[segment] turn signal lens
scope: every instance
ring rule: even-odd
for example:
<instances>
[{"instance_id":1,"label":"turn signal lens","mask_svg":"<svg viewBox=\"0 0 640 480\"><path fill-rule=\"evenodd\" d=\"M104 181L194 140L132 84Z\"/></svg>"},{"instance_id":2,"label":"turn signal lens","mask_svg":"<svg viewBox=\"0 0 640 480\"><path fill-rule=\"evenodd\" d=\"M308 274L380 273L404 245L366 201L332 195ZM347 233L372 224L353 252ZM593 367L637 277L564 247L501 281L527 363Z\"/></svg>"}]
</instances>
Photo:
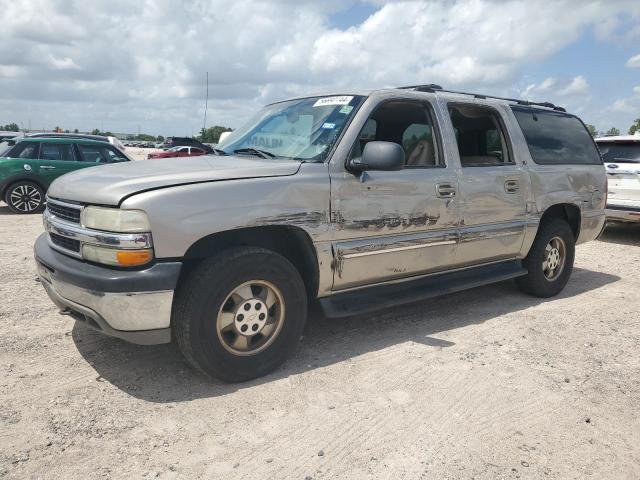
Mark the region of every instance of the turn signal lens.
<instances>
[{"instance_id":1,"label":"turn signal lens","mask_svg":"<svg viewBox=\"0 0 640 480\"><path fill-rule=\"evenodd\" d=\"M151 249L131 250L124 250L102 247L88 244L83 246L82 252L84 259L98 263L115 266L130 267L143 265L150 262L153 258L153 253Z\"/></svg>"},{"instance_id":2,"label":"turn signal lens","mask_svg":"<svg viewBox=\"0 0 640 480\"><path fill-rule=\"evenodd\" d=\"M122 266L136 266L146 264L152 260L153 256L150 250L136 250L132 251L117 251L117 259L118 263Z\"/></svg>"}]
</instances>

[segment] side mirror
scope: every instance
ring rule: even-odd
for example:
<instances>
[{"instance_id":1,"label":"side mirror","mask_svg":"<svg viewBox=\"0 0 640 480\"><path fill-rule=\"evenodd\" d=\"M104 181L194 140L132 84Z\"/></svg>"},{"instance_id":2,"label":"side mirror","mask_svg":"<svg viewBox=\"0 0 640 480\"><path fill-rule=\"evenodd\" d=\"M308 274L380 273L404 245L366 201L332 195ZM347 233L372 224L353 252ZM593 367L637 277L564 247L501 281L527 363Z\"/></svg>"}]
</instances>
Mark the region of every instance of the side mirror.
<instances>
[{"instance_id":1,"label":"side mirror","mask_svg":"<svg viewBox=\"0 0 640 480\"><path fill-rule=\"evenodd\" d=\"M382 141L370 141L365 145L362 157L351 159L348 165L350 171L359 172L368 170L391 171L395 171L403 169L405 164L405 154L403 148L397 143Z\"/></svg>"}]
</instances>

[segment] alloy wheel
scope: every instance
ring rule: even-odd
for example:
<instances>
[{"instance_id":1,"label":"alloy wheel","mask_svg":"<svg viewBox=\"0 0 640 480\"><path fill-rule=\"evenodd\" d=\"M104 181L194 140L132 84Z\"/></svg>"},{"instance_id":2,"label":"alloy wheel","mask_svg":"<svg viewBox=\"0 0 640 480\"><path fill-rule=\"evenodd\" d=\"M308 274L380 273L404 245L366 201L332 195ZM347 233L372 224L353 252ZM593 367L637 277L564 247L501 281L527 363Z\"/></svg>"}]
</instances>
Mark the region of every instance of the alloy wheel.
<instances>
[{"instance_id":1,"label":"alloy wheel","mask_svg":"<svg viewBox=\"0 0 640 480\"><path fill-rule=\"evenodd\" d=\"M9 194L9 200L14 208L19 211L26 213L34 212L39 209L42 203L42 195L38 188L32 185L25 184L14 187Z\"/></svg>"},{"instance_id":2,"label":"alloy wheel","mask_svg":"<svg viewBox=\"0 0 640 480\"><path fill-rule=\"evenodd\" d=\"M244 356L253 355L267 348L277 337L284 322L284 302L282 294L276 286L269 282L261 280L254 280L244 283L234 289L227 297L218 313L216 323L216 332L224 348L232 354Z\"/></svg>"},{"instance_id":3,"label":"alloy wheel","mask_svg":"<svg viewBox=\"0 0 640 480\"><path fill-rule=\"evenodd\" d=\"M545 249L544 259L542 263L542 268L545 278L549 281L555 280L562 272L564 268L566 257L566 247L564 241L559 237L553 237L548 243Z\"/></svg>"}]
</instances>

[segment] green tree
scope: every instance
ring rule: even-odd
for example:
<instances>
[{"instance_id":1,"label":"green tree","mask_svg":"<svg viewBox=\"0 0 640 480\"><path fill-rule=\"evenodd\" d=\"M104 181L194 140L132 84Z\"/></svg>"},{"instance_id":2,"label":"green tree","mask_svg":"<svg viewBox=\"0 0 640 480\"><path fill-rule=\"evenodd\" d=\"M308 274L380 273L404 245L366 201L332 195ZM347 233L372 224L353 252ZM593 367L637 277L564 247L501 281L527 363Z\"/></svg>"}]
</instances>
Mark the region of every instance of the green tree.
<instances>
[{"instance_id":1,"label":"green tree","mask_svg":"<svg viewBox=\"0 0 640 480\"><path fill-rule=\"evenodd\" d=\"M160 142L164 142L165 138L161 135L158 135L156 138L157 141Z\"/></svg>"},{"instance_id":2,"label":"green tree","mask_svg":"<svg viewBox=\"0 0 640 480\"><path fill-rule=\"evenodd\" d=\"M604 134L610 136L615 136L620 135L620 130L614 127L611 128Z\"/></svg>"},{"instance_id":3,"label":"green tree","mask_svg":"<svg viewBox=\"0 0 640 480\"><path fill-rule=\"evenodd\" d=\"M596 137L600 134L599 133L595 126L591 124L586 124L586 126L591 136L595 138Z\"/></svg>"},{"instance_id":4,"label":"green tree","mask_svg":"<svg viewBox=\"0 0 640 480\"><path fill-rule=\"evenodd\" d=\"M95 130L94 128L91 132L92 135L99 135L101 134L100 130L96 128Z\"/></svg>"},{"instance_id":5,"label":"green tree","mask_svg":"<svg viewBox=\"0 0 640 480\"><path fill-rule=\"evenodd\" d=\"M0 126L0 131L16 131L16 132L20 130L18 124L14 122L15 123L10 123L6 125L2 126Z\"/></svg>"},{"instance_id":6,"label":"green tree","mask_svg":"<svg viewBox=\"0 0 640 480\"><path fill-rule=\"evenodd\" d=\"M229 132L233 130L229 127L219 126L215 126L204 129L202 128L199 136L199 140L204 143L218 143L220 135L224 132Z\"/></svg>"},{"instance_id":7,"label":"green tree","mask_svg":"<svg viewBox=\"0 0 640 480\"><path fill-rule=\"evenodd\" d=\"M79 134L79 130L77 128L73 130L73 133L77 134L78 132Z\"/></svg>"},{"instance_id":8,"label":"green tree","mask_svg":"<svg viewBox=\"0 0 640 480\"><path fill-rule=\"evenodd\" d=\"M636 119L629 129L629 132L628 130L629 135L634 135L635 133L640 131L640 118Z\"/></svg>"},{"instance_id":9,"label":"green tree","mask_svg":"<svg viewBox=\"0 0 640 480\"><path fill-rule=\"evenodd\" d=\"M156 137L152 135L146 134L138 134L140 135L136 135L133 139L139 141L153 142L156 141Z\"/></svg>"}]
</instances>

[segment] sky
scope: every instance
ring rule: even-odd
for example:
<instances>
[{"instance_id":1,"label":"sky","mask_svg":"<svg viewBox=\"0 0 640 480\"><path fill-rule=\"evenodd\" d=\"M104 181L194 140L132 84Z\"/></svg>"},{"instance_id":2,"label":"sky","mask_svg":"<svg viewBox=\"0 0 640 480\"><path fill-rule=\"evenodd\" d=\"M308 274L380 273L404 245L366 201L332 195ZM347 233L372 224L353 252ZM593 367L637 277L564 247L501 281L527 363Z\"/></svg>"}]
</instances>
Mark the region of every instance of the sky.
<instances>
[{"instance_id":1,"label":"sky","mask_svg":"<svg viewBox=\"0 0 640 480\"><path fill-rule=\"evenodd\" d=\"M203 126L205 77L209 71L209 99L206 124L237 127L264 104L294 96L435 82L446 88L551 102L561 105L603 131L615 126L625 133L635 118L640 118L640 0L556 0L540 1L470 0L466 1L298 0L251 1L247 0L0 0L0 124L15 122L24 128L51 129L109 130L113 132L176 135L196 135Z\"/></svg>"}]
</instances>

